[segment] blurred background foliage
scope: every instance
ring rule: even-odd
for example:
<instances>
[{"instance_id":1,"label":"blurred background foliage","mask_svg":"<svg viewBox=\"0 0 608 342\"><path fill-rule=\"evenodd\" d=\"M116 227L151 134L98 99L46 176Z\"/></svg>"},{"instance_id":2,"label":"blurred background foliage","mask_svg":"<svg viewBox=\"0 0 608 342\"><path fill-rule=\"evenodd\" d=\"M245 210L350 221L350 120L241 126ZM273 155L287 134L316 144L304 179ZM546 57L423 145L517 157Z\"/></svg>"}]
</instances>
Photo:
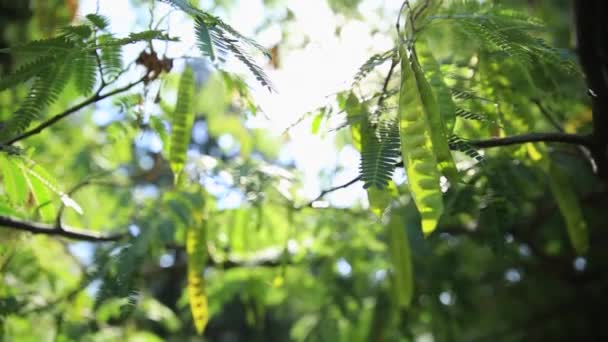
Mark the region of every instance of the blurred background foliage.
<instances>
[{"instance_id":1,"label":"blurred background foliage","mask_svg":"<svg viewBox=\"0 0 608 342\"><path fill-rule=\"evenodd\" d=\"M196 116L185 170L189 180L179 191L173 191L173 177L166 156L167 141L166 120L173 108L182 60L174 55L177 68L154 82L91 107L27 140L26 154L46 169L83 208L84 216L67 209L62 217L64 224L97 232L129 232L128 237L116 242L91 243L0 228L0 334L4 341L536 341L601 341L608 337L604 322L608 296L606 233L608 198L584 154L572 146L553 145L550 150L576 191L590 233L587 255L575 253L542 167L530 157L529 145L484 150L481 164L463 154L458 155L460 169L466 169L465 185L451 187L446 194L447 212L435 233L423 239L416 209L398 181L403 222L411 247L415 293L407 310L397 304L391 282L390 235L382 221L369 211L366 198L344 208L303 195L301 177L307 170L280 153L288 135L275 135L251 123L263 116L247 83L233 74L215 70L207 62L196 62ZM559 128L571 133L590 131L591 113L581 76L539 71L531 83L517 62L480 52L478 64L470 59L476 45L438 27L428 33L429 45L441 60L457 60L442 67L455 76L453 86L473 89L480 100L465 102L466 109L485 116L479 120L459 120L459 129L469 140L494 136L499 129L515 133L556 130L545 114L551 112ZM0 49L28 40L50 37L60 27L79 19L77 0L0 0ZM200 224L204 216L208 253L205 274L210 319L203 337L197 336L188 305L186 229ZM548 26L542 37L572 56L574 44L569 1L493 1L542 19ZM340 19L333 32L339 37L341 24L359 20L375 35L392 37L395 14L378 4L374 15L383 20L367 23L369 13L361 0L327 0L327 4ZM290 21L299 15L286 8L287 0L264 0L268 20L258 30L280 20L282 42L271 50L277 68L282 49L301 49L310 41L290 38ZM354 110L344 101L352 92L345 89L335 103L312 113L311 134L325 134L335 128L336 112ZM0 93L0 121L8 118L25 94L25 86ZM48 110L49 116L72 105L82 98L72 84ZM203 1L201 6L215 14L231 13L240 3L234 0ZM373 74L356 90L368 95L379 89L385 74ZM135 20L149 21L151 1L133 0ZM2 74L14 70L22 61L11 54L0 54ZM353 144L350 130L339 130L334 144L340 149ZM16 211L21 217L39 219L39 210L30 206ZM325 174L323 184L331 184L331 174ZM2 198L0 210L9 202Z\"/></svg>"}]
</instances>

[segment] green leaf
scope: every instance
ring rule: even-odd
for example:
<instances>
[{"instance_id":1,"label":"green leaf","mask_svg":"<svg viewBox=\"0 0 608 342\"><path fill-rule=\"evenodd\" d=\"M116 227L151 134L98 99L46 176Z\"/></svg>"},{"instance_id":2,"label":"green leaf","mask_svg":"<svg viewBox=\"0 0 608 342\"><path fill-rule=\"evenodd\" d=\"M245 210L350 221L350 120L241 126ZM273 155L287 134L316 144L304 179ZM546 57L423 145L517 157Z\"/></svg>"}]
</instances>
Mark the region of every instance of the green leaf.
<instances>
[{"instance_id":1,"label":"green leaf","mask_svg":"<svg viewBox=\"0 0 608 342\"><path fill-rule=\"evenodd\" d=\"M381 190L375 187L371 187L367 189L367 193L370 209L378 218L381 218L384 213L389 206L393 198L397 196L398 192L394 182L390 181L387 188Z\"/></svg>"},{"instance_id":2,"label":"green leaf","mask_svg":"<svg viewBox=\"0 0 608 342\"><path fill-rule=\"evenodd\" d=\"M115 77L122 72L123 68L122 53L121 44L117 44L115 38L110 34L106 34L98 37L99 44L101 52L100 56L101 66L102 71L105 76L110 77Z\"/></svg>"},{"instance_id":3,"label":"green leaf","mask_svg":"<svg viewBox=\"0 0 608 342\"><path fill-rule=\"evenodd\" d=\"M66 26L60 29L60 36L64 37L69 40L76 42L82 41L90 38L93 33L92 28L88 25L77 25L73 26Z\"/></svg>"},{"instance_id":4,"label":"green leaf","mask_svg":"<svg viewBox=\"0 0 608 342\"><path fill-rule=\"evenodd\" d=\"M31 172L27 172L27 180L32 196L34 200L37 205L37 209L41 217L45 221L52 221L57 213L57 212L53 203L53 198L52 193L41 179L36 176Z\"/></svg>"},{"instance_id":5,"label":"green leaf","mask_svg":"<svg viewBox=\"0 0 608 342\"><path fill-rule=\"evenodd\" d=\"M86 51L73 59L74 76L74 80L77 90L83 95L90 95L97 80L97 64L95 54L90 51Z\"/></svg>"},{"instance_id":6,"label":"green leaf","mask_svg":"<svg viewBox=\"0 0 608 342\"><path fill-rule=\"evenodd\" d=\"M314 134L318 134L321 124L325 115L325 113L324 111L320 111L314 118L311 127L311 133Z\"/></svg>"},{"instance_id":7,"label":"green leaf","mask_svg":"<svg viewBox=\"0 0 608 342\"><path fill-rule=\"evenodd\" d=\"M109 27L109 19L106 17L102 15L96 14L87 14L86 16L87 20L91 23L97 28L103 30Z\"/></svg>"},{"instance_id":8,"label":"green leaf","mask_svg":"<svg viewBox=\"0 0 608 342\"><path fill-rule=\"evenodd\" d=\"M14 87L29 80L49 67L49 64L53 63L54 59L53 57L44 56L22 65L14 72L10 74L3 77L0 81L0 92Z\"/></svg>"},{"instance_id":9,"label":"green leaf","mask_svg":"<svg viewBox=\"0 0 608 342\"><path fill-rule=\"evenodd\" d=\"M0 201L0 215L3 216L11 216L16 217L14 216L19 216L19 213L12 208L6 203Z\"/></svg>"},{"instance_id":10,"label":"green leaf","mask_svg":"<svg viewBox=\"0 0 608 342\"><path fill-rule=\"evenodd\" d=\"M568 177L565 173L555 162L551 162L549 169L549 181L550 187L566 224L568 235L573 247L578 254L585 255L589 247L589 235L586 222L579 203L577 195L573 189Z\"/></svg>"},{"instance_id":11,"label":"green leaf","mask_svg":"<svg viewBox=\"0 0 608 342\"><path fill-rule=\"evenodd\" d=\"M399 103L399 111L401 147L405 167L408 179L408 185L417 208L421 216L421 223L424 234L429 234L434 231L443 212L443 201L440 183L440 175L437 165L437 159L433 145L431 126L417 80L415 69L419 68L418 62L412 50L408 51L402 46L400 50L402 68L401 73L401 85Z\"/></svg>"},{"instance_id":12,"label":"green leaf","mask_svg":"<svg viewBox=\"0 0 608 342\"><path fill-rule=\"evenodd\" d=\"M362 124L368 124L368 108L364 104L360 102L356 95L351 91L348 96L345 100L342 108L347 114L347 118L350 123L352 137L355 148L361 151L363 146L362 145Z\"/></svg>"},{"instance_id":13,"label":"green leaf","mask_svg":"<svg viewBox=\"0 0 608 342\"><path fill-rule=\"evenodd\" d=\"M45 189L39 189L40 197L49 197L49 200L44 202L38 200L38 204L45 207L48 206L44 203L49 203L52 198L52 194L58 196L65 206L74 209L78 214L83 214L83 211L79 204L66 194L60 190L55 179L39 164L33 164L29 167L24 165L22 168L23 172L28 176L30 183L38 189L40 185ZM33 192L38 190L32 189L33 196L37 195ZM51 204L51 210L54 210Z\"/></svg>"},{"instance_id":14,"label":"green leaf","mask_svg":"<svg viewBox=\"0 0 608 342\"><path fill-rule=\"evenodd\" d=\"M403 207L398 210L392 208L387 228L389 231L389 248L391 260L393 267L393 285L397 299L396 301L400 307L408 307L412 300L414 291L413 270L409 240L407 236L406 229L405 220L402 213Z\"/></svg>"},{"instance_id":15,"label":"green leaf","mask_svg":"<svg viewBox=\"0 0 608 342\"><path fill-rule=\"evenodd\" d=\"M64 37L55 37L46 39L30 41L26 43L17 45L10 48L0 49L0 53L12 53L19 54L36 55L37 57L46 56L64 55L74 48L75 46L74 42L69 40Z\"/></svg>"},{"instance_id":16,"label":"green leaf","mask_svg":"<svg viewBox=\"0 0 608 342\"><path fill-rule=\"evenodd\" d=\"M397 160L400 155L399 128L397 123L383 122L378 125L377 130L373 131L368 123L361 126L362 142L362 147L360 168L361 178L364 183L364 188L375 187L379 189L384 189L389 182L395 169Z\"/></svg>"},{"instance_id":17,"label":"green leaf","mask_svg":"<svg viewBox=\"0 0 608 342\"><path fill-rule=\"evenodd\" d=\"M3 179L4 189L9 200L14 205L23 205L27 198L28 192L26 177L19 166L21 161L13 157L11 157L3 153L0 153L0 171Z\"/></svg>"},{"instance_id":18,"label":"green leaf","mask_svg":"<svg viewBox=\"0 0 608 342\"><path fill-rule=\"evenodd\" d=\"M9 137L15 136L27 129L33 120L37 119L41 116L48 106L56 101L68 82L72 71L72 59L76 56L72 53L57 58L57 63L50 63L46 69L42 71L37 75L27 96L18 109L8 121L6 131L8 131Z\"/></svg>"},{"instance_id":19,"label":"green leaf","mask_svg":"<svg viewBox=\"0 0 608 342\"><path fill-rule=\"evenodd\" d=\"M161 0L159 1L164 2L169 4L191 15L200 15L205 13L197 9L187 0Z\"/></svg>"},{"instance_id":20,"label":"green leaf","mask_svg":"<svg viewBox=\"0 0 608 342\"><path fill-rule=\"evenodd\" d=\"M360 67L355 76L353 83L356 84L363 80L363 79L379 66L383 64L387 61L393 58L397 55L397 49L392 49L380 54L376 54L371 57Z\"/></svg>"},{"instance_id":21,"label":"green leaf","mask_svg":"<svg viewBox=\"0 0 608 342\"><path fill-rule=\"evenodd\" d=\"M181 77L175 110L171 119L172 128L171 133L170 154L169 158L171 166L175 179L175 184L178 184L181 173L185 163L187 150L190 140L193 122L194 121L193 96L195 88L194 77L194 72L190 67L186 67Z\"/></svg>"},{"instance_id":22,"label":"green leaf","mask_svg":"<svg viewBox=\"0 0 608 342\"><path fill-rule=\"evenodd\" d=\"M484 158L472 145L462 138L456 135L451 135L448 140L449 145L451 150L459 151L465 153L469 157L479 162L484 162Z\"/></svg>"},{"instance_id":23,"label":"green leaf","mask_svg":"<svg viewBox=\"0 0 608 342\"><path fill-rule=\"evenodd\" d=\"M216 57L211 37L208 29L202 17L195 17L195 28L198 46L203 55L208 56L213 62L216 58Z\"/></svg>"}]
</instances>

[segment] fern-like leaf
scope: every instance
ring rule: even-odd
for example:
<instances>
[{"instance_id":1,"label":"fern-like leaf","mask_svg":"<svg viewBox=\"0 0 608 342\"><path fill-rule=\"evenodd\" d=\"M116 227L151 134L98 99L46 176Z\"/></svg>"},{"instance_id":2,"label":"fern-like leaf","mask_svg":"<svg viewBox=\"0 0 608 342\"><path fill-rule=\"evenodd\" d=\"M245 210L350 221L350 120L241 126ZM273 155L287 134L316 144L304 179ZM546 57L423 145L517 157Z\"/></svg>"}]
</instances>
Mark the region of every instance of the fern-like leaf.
<instances>
[{"instance_id":1,"label":"fern-like leaf","mask_svg":"<svg viewBox=\"0 0 608 342\"><path fill-rule=\"evenodd\" d=\"M268 58L271 58L271 54L269 50L252 39L243 35L228 24L223 21L217 17L212 17L217 26L224 30L226 32L233 36L238 40L256 49L262 53Z\"/></svg>"},{"instance_id":2,"label":"fern-like leaf","mask_svg":"<svg viewBox=\"0 0 608 342\"><path fill-rule=\"evenodd\" d=\"M93 33L92 28L88 25L78 25L74 26L66 26L60 29L60 37L64 37L66 39L71 41L78 42L90 38Z\"/></svg>"},{"instance_id":3,"label":"fern-like leaf","mask_svg":"<svg viewBox=\"0 0 608 342\"><path fill-rule=\"evenodd\" d=\"M146 237L139 237L133 243L122 248L117 255L109 260L109 264L105 266L106 269L103 275L102 283L95 297L94 308L99 308L101 304L111 298L129 298L137 293L136 284L138 274L137 270L142 261L142 252L137 246L140 240Z\"/></svg>"},{"instance_id":4,"label":"fern-like leaf","mask_svg":"<svg viewBox=\"0 0 608 342\"><path fill-rule=\"evenodd\" d=\"M102 15L96 14L88 14L87 16L86 14L86 19L98 29L103 30L107 29L109 26L109 19L106 17Z\"/></svg>"},{"instance_id":5,"label":"fern-like leaf","mask_svg":"<svg viewBox=\"0 0 608 342\"><path fill-rule=\"evenodd\" d=\"M114 44L115 40L111 35L107 35L103 35L99 37L99 42L101 53L100 57L102 70L103 74L109 77L116 77L123 70L122 53L121 44Z\"/></svg>"},{"instance_id":6,"label":"fern-like leaf","mask_svg":"<svg viewBox=\"0 0 608 342\"><path fill-rule=\"evenodd\" d=\"M78 91L83 95L88 95L92 92L94 87L97 80L97 64L95 54L89 51L85 51L78 56L73 60L74 76L74 81Z\"/></svg>"},{"instance_id":7,"label":"fern-like leaf","mask_svg":"<svg viewBox=\"0 0 608 342\"><path fill-rule=\"evenodd\" d=\"M360 167L361 178L364 183L364 188L368 188L374 186L379 189L385 188L390 180L394 171L396 162L400 155L400 141L398 125L394 123L388 124L380 124L375 132L370 130L364 130L362 134L370 135L361 139L363 140Z\"/></svg>"},{"instance_id":8,"label":"fern-like leaf","mask_svg":"<svg viewBox=\"0 0 608 342\"><path fill-rule=\"evenodd\" d=\"M56 101L69 80L72 71L71 66L73 55L69 54L63 58L58 58L58 62L52 65L37 76L27 96L19 108L7 122L7 130L9 134L16 135L26 130L32 121L39 118L47 107L49 105Z\"/></svg>"},{"instance_id":9,"label":"fern-like leaf","mask_svg":"<svg viewBox=\"0 0 608 342\"><path fill-rule=\"evenodd\" d=\"M225 43L228 50L233 53L235 57L243 63L253 74L258 82L263 86L267 88L271 91L275 90L274 86L262 68L254 62L250 55L243 50L238 44L238 41L229 38L224 35L224 33L219 33Z\"/></svg>"},{"instance_id":10,"label":"fern-like leaf","mask_svg":"<svg viewBox=\"0 0 608 342\"><path fill-rule=\"evenodd\" d=\"M484 162L484 157L470 144L462 138L456 135L452 135L448 140L449 145L451 150L462 152L471 158L479 162Z\"/></svg>"},{"instance_id":11,"label":"fern-like leaf","mask_svg":"<svg viewBox=\"0 0 608 342\"><path fill-rule=\"evenodd\" d=\"M19 67L17 70L1 79L0 80L0 92L14 87L29 80L46 69L54 62L54 58L50 58L45 56L45 57L38 58Z\"/></svg>"},{"instance_id":12,"label":"fern-like leaf","mask_svg":"<svg viewBox=\"0 0 608 342\"><path fill-rule=\"evenodd\" d=\"M492 120L486 116L476 113L470 111L462 108L456 108L455 113L457 116L467 120L470 120L484 122L491 122L494 120Z\"/></svg>"},{"instance_id":13,"label":"fern-like leaf","mask_svg":"<svg viewBox=\"0 0 608 342\"><path fill-rule=\"evenodd\" d=\"M58 55L62 55L75 48L74 42L64 37L56 37L40 40L35 40L8 48L0 49L0 53L4 53L29 54L36 55L36 57Z\"/></svg>"},{"instance_id":14,"label":"fern-like leaf","mask_svg":"<svg viewBox=\"0 0 608 342\"><path fill-rule=\"evenodd\" d=\"M194 16L202 14L203 12L194 7L188 0L158 0L160 1L168 4L186 13Z\"/></svg>"},{"instance_id":15,"label":"fern-like leaf","mask_svg":"<svg viewBox=\"0 0 608 342\"><path fill-rule=\"evenodd\" d=\"M392 59L396 55L397 51L395 48L380 54L376 54L371 57L360 67L358 71L354 77L354 84L358 83L370 74L374 69L383 64L388 60Z\"/></svg>"},{"instance_id":16,"label":"fern-like leaf","mask_svg":"<svg viewBox=\"0 0 608 342\"><path fill-rule=\"evenodd\" d=\"M195 29L199 48L204 55L209 57L213 62L216 57L210 33L208 28L202 17L197 16L195 20Z\"/></svg>"},{"instance_id":17,"label":"fern-like leaf","mask_svg":"<svg viewBox=\"0 0 608 342\"><path fill-rule=\"evenodd\" d=\"M498 50L516 59L525 64L536 63L548 63L572 74L581 74L576 64L573 60L565 57L565 55L536 36L533 32L544 30L544 22L524 14L496 7L484 8L485 6L479 3L475 4L468 3L464 6L455 1L456 12L458 7L462 7L469 13L453 13L444 18L452 19L457 28L463 30L470 38L479 42L482 48L490 50Z\"/></svg>"},{"instance_id":18,"label":"fern-like leaf","mask_svg":"<svg viewBox=\"0 0 608 342\"><path fill-rule=\"evenodd\" d=\"M255 63L251 57L246 51L242 45L248 45L260 51L268 57L272 56L268 50L253 40L243 35L222 20L196 8L188 0L159 0L173 6L195 18L195 26L198 45L203 55L208 56L213 60L217 58L223 62L224 56L231 53L250 70L258 81L265 87L272 91L274 87L261 67Z\"/></svg>"}]
</instances>

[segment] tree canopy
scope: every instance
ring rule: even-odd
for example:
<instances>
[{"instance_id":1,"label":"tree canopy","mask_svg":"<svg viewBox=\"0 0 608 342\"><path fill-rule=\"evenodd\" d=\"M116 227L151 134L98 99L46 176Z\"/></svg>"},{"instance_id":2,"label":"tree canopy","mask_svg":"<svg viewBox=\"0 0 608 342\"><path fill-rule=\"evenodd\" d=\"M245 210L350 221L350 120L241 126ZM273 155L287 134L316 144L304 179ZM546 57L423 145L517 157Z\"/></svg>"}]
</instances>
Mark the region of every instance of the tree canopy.
<instances>
[{"instance_id":1,"label":"tree canopy","mask_svg":"<svg viewBox=\"0 0 608 342\"><path fill-rule=\"evenodd\" d=\"M387 3L364 0L312 0L303 5L284 0L240 1L141 0L123 1L30 0L0 3L0 336L6 341L531 341L539 340L600 341L608 338L602 315L608 303L608 236L604 226L608 220L608 33L604 22L608 4L602 0L544 1L407 0ZM297 87L306 74L316 82L301 89L327 89L327 73L338 73L353 62L347 50L333 65L331 56L303 63L322 44L338 46L349 34L369 58L314 108L303 108L301 99L310 97ZM295 120L276 130L276 108ZM299 73L280 75L290 68L302 68ZM306 16L315 26L297 25ZM121 23L114 15L133 20ZM289 95L280 94L287 83Z\"/></svg>"}]
</instances>

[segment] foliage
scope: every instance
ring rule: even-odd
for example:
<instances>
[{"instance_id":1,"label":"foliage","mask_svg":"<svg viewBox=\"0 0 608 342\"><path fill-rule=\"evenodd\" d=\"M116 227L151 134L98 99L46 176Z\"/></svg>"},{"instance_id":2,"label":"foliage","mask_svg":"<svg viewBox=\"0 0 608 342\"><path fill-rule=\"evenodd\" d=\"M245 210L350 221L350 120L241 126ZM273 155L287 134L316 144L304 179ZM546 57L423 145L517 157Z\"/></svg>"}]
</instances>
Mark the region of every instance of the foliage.
<instances>
[{"instance_id":1,"label":"foliage","mask_svg":"<svg viewBox=\"0 0 608 342\"><path fill-rule=\"evenodd\" d=\"M0 51L13 62L0 76L0 334L6 341L190 341L345 341L606 340L603 318L607 289L606 209L605 143L598 107L601 91L584 84L594 76L582 72L570 42L562 37L572 28L560 18L570 15L564 2L511 1L500 6L490 1L404 1L398 14L389 2L372 12L367 1L327 0L338 25L330 42L365 22L371 36L395 38L394 45L373 52L359 69L353 68L354 80L320 109L305 115L295 126L309 122L318 138L336 137L327 144L341 156L358 151L359 165L330 165L318 176L286 156L287 135L278 137L259 125L257 95L238 75L219 70L232 57L251 72L263 89L274 87L253 53L277 57L280 53L310 48L307 33L295 33L300 14L284 1L265 1L268 18L258 32L281 21L282 42L270 52L211 12L228 16L231 1L214 1L206 11L187 0L134 1L137 31L118 34L108 18L98 13L65 17L65 1L35 2L30 23L0 25L11 43ZM185 14L193 28L193 45L203 58L175 55L179 40L168 17ZM331 181L346 169L358 169L360 175L342 184ZM316 198L309 184L311 176L324 185Z\"/></svg>"}]
</instances>

